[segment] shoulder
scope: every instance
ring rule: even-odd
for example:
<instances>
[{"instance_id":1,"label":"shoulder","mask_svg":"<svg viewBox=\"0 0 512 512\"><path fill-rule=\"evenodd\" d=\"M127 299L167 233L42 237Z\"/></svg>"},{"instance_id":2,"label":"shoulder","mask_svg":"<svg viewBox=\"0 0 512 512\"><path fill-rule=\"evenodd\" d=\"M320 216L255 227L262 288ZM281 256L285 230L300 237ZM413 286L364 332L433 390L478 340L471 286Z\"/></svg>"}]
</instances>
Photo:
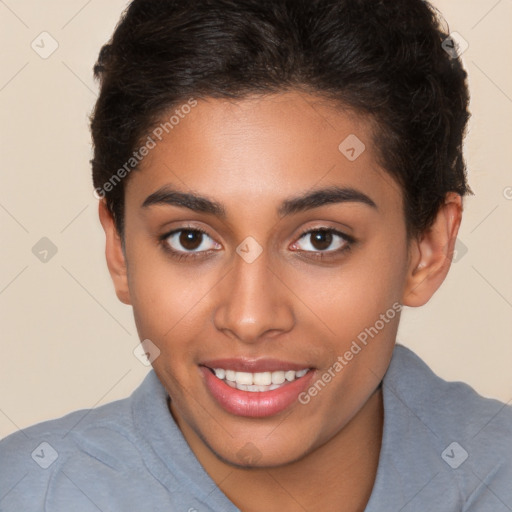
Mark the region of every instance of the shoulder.
<instances>
[{"instance_id":1,"label":"shoulder","mask_svg":"<svg viewBox=\"0 0 512 512\"><path fill-rule=\"evenodd\" d=\"M512 506L512 407L498 400L483 397L467 384L460 382L449 382L439 377L411 350L401 345L397 345L383 383L384 409L388 416L385 434L386 448L395 450L389 460L399 472L404 482L416 478L415 485L419 485L421 478L413 476L418 467L422 467L422 473L432 475L432 481L424 492L431 491L433 500L443 492L452 496L453 503L460 503L466 511L478 503L480 507L473 510L492 511L502 510L503 505Z\"/></svg>"},{"instance_id":2,"label":"shoulder","mask_svg":"<svg viewBox=\"0 0 512 512\"><path fill-rule=\"evenodd\" d=\"M118 443L130 436L131 410L131 398L125 398L99 407L74 411L62 417L38 423L13 433L9 435L0 441L0 452L3 468L6 462L36 462L40 467L49 464L49 460L43 461L46 453L51 453L55 460L71 452L84 448L90 444ZM41 456L39 449L33 455L32 451L37 449L41 443L48 445L48 452L43 451ZM29 458L22 458L25 453Z\"/></svg>"},{"instance_id":3,"label":"shoulder","mask_svg":"<svg viewBox=\"0 0 512 512\"><path fill-rule=\"evenodd\" d=\"M72 477L76 474L103 476L107 482L115 474L130 473L134 471L140 458L132 416L132 396L92 409L78 410L56 419L42 422L11 434L0 441L0 509L8 511L22 509L26 511L45 510L48 500L52 501L51 491L57 488L75 503L80 503L83 493Z\"/></svg>"},{"instance_id":4,"label":"shoulder","mask_svg":"<svg viewBox=\"0 0 512 512\"><path fill-rule=\"evenodd\" d=\"M397 394L411 411L427 424L433 427L439 436L458 434L462 437L488 436L497 445L512 450L512 407L498 400L483 397L466 383L446 381L435 374L414 352L402 345L397 345L384 383Z\"/></svg>"}]
</instances>

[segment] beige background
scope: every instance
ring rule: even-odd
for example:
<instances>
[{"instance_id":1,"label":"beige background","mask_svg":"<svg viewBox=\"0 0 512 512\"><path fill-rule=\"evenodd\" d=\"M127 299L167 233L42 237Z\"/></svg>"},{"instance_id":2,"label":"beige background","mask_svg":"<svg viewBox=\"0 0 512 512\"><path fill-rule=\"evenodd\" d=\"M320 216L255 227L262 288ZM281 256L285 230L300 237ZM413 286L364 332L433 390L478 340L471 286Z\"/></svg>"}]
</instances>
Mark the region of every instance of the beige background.
<instances>
[{"instance_id":1,"label":"beige background","mask_svg":"<svg viewBox=\"0 0 512 512\"><path fill-rule=\"evenodd\" d=\"M0 271L1 358L0 363L0 438L19 428L78 409L92 407L129 395L148 371L132 353L138 342L131 309L116 300L104 259L104 237L97 216L97 200L93 197L89 162L91 151L87 117L98 93L91 70L101 45L108 40L127 2L123 0L45 0L0 0L2 62L0 67L1 153L0 221L2 229ZM413 349L444 379L466 381L484 395L512 401L512 173L512 75L511 70L512 0L437 0L433 3L442 11L451 31L459 32L470 45L462 58L470 77L472 119L466 145L470 183L477 196L468 199L459 239L468 251L452 267L450 275L436 296L423 308L405 311L398 340ZM48 32L60 45L51 56L43 60L30 46L43 30ZM40 238L48 237L59 251L44 264L31 251Z\"/></svg>"}]
</instances>

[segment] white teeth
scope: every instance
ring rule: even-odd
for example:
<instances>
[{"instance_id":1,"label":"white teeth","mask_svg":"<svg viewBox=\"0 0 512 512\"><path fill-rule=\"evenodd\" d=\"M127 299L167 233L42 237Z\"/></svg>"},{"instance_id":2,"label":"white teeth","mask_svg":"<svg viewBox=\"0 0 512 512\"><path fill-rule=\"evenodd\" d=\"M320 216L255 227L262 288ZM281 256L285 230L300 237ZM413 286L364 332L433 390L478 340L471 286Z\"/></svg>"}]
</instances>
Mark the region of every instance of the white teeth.
<instances>
[{"instance_id":1,"label":"white teeth","mask_svg":"<svg viewBox=\"0 0 512 512\"><path fill-rule=\"evenodd\" d=\"M221 368L213 370L215 371L215 373L216 377L222 380L226 377L226 371L223 369Z\"/></svg>"},{"instance_id":2,"label":"white teeth","mask_svg":"<svg viewBox=\"0 0 512 512\"><path fill-rule=\"evenodd\" d=\"M289 371L258 372L254 373L246 372L239 372L232 370L220 368L214 368L214 372L217 378L223 380L232 387L243 391L260 392L276 389L280 387L287 382L291 382L302 377L308 372L307 368L299 371L287 370Z\"/></svg>"},{"instance_id":3,"label":"white teeth","mask_svg":"<svg viewBox=\"0 0 512 512\"><path fill-rule=\"evenodd\" d=\"M252 385L253 383L253 376L251 373L245 372L236 372L235 376L235 380L237 384L248 385Z\"/></svg>"},{"instance_id":4,"label":"white teeth","mask_svg":"<svg viewBox=\"0 0 512 512\"><path fill-rule=\"evenodd\" d=\"M260 373L256 373L252 374L253 380L253 384L258 385L262 385L267 386L271 384L272 382L272 376L271 372L258 372Z\"/></svg>"},{"instance_id":5,"label":"white teeth","mask_svg":"<svg viewBox=\"0 0 512 512\"><path fill-rule=\"evenodd\" d=\"M275 371L273 372L272 373L272 384L281 384L285 382L285 375L284 371Z\"/></svg>"},{"instance_id":6,"label":"white teeth","mask_svg":"<svg viewBox=\"0 0 512 512\"><path fill-rule=\"evenodd\" d=\"M289 370L291 371L289 371L285 372L285 378L287 381L291 381L295 380L295 373L297 372Z\"/></svg>"}]
</instances>

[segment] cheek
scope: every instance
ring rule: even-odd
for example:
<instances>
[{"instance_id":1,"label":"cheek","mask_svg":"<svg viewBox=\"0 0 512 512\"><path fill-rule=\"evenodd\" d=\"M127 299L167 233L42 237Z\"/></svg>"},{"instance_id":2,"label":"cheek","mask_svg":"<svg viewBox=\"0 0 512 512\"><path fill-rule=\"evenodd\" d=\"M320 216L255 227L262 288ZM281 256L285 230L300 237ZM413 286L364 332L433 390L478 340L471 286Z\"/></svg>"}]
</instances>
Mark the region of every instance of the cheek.
<instances>
[{"instance_id":1,"label":"cheek","mask_svg":"<svg viewBox=\"0 0 512 512\"><path fill-rule=\"evenodd\" d=\"M136 259L130 269L129 285L135 321L140 339L150 339L157 345L163 354L176 354L194 349L194 344L200 345L200 340L205 337L200 335L201 326L205 324L203 320L211 307L208 303L209 295L216 282L214 273L210 270L189 267L185 264L181 266L167 261L165 257L156 255L151 258ZM174 358L165 358L170 363L178 359Z\"/></svg>"},{"instance_id":2,"label":"cheek","mask_svg":"<svg viewBox=\"0 0 512 512\"><path fill-rule=\"evenodd\" d=\"M371 242L356 250L338 267L331 270L319 269L297 272L294 282L294 291L311 309L318 320L325 322L325 331L338 340L350 341L364 328L374 324L392 305L401 299L406 277L406 249L405 242L401 243L399 238L382 236L374 238ZM318 326L323 322L317 322Z\"/></svg>"},{"instance_id":3,"label":"cheek","mask_svg":"<svg viewBox=\"0 0 512 512\"><path fill-rule=\"evenodd\" d=\"M377 309L387 308L393 303L401 298L407 272L407 247L404 230L397 227L393 230L386 230L374 237L355 264L353 276L356 284L360 283L359 296L366 304L365 310L375 313Z\"/></svg>"},{"instance_id":4,"label":"cheek","mask_svg":"<svg viewBox=\"0 0 512 512\"><path fill-rule=\"evenodd\" d=\"M294 267L286 266L275 269L287 286L285 290L278 282L276 291L294 312L297 319L296 329L305 329L325 340L331 338L331 352L342 353L342 349L365 328L370 326L400 298L405 276L404 269L406 257L405 240L402 244L396 241L402 239L396 234L388 233L372 237L371 241L349 255L346 260L328 268L306 263ZM226 290L225 283L221 283L225 269L215 265L180 263L168 260L158 248L141 250L142 243L133 245L134 249L128 256L129 264L129 284L136 325L141 339L150 339L163 351L175 353L186 349L193 354L195 340L205 339L202 330L210 328L213 313L219 304L229 303L229 292L225 297L219 296L221 288Z\"/></svg>"}]
</instances>

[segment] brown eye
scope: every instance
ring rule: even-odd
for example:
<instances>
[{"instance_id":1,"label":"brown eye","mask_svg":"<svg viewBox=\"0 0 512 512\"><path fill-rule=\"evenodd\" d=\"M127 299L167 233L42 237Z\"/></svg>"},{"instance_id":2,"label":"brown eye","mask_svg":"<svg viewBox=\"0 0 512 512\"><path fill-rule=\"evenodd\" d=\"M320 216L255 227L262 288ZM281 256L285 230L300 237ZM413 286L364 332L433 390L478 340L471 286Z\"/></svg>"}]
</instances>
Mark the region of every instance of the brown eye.
<instances>
[{"instance_id":1,"label":"brown eye","mask_svg":"<svg viewBox=\"0 0 512 512\"><path fill-rule=\"evenodd\" d=\"M299 239L294 245L300 250L304 252L321 253L331 253L340 252L349 247L353 240L351 237L333 229L314 229L303 233ZM306 242L301 242L303 240Z\"/></svg>"},{"instance_id":2,"label":"brown eye","mask_svg":"<svg viewBox=\"0 0 512 512\"><path fill-rule=\"evenodd\" d=\"M168 249L174 253L187 254L202 253L210 250L219 248L219 245L205 232L199 229L183 228L174 231L164 236L163 240L168 247Z\"/></svg>"},{"instance_id":3,"label":"brown eye","mask_svg":"<svg viewBox=\"0 0 512 512\"><path fill-rule=\"evenodd\" d=\"M188 230L182 230L179 238L179 242L184 249L192 251L197 249L201 245L203 234L196 231Z\"/></svg>"},{"instance_id":4,"label":"brown eye","mask_svg":"<svg viewBox=\"0 0 512 512\"><path fill-rule=\"evenodd\" d=\"M313 247L318 250L327 250L332 243L333 237L332 233L325 231L317 231L310 234Z\"/></svg>"}]
</instances>

